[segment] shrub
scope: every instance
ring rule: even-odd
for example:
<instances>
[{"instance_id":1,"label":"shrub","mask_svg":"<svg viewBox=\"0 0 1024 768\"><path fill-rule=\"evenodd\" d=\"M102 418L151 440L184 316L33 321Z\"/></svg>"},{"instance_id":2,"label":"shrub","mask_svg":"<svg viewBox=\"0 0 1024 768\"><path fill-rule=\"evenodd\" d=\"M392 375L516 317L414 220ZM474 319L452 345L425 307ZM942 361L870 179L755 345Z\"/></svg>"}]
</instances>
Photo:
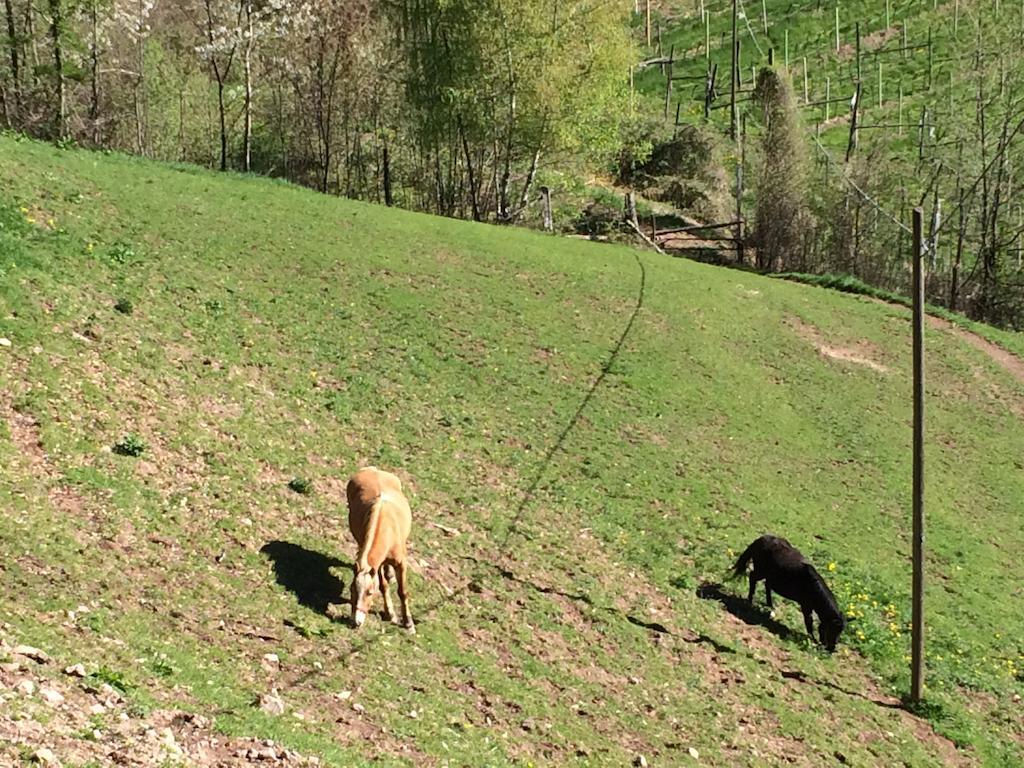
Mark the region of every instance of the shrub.
<instances>
[{"instance_id":1,"label":"shrub","mask_svg":"<svg viewBox=\"0 0 1024 768\"><path fill-rule=\"evenodd\" d=\"M146 445L139 436L132 433L124 437L114 445L112 450L116 454L124 456L137 457L141 455L146 449Z\"/></svg>"}]
</instances>

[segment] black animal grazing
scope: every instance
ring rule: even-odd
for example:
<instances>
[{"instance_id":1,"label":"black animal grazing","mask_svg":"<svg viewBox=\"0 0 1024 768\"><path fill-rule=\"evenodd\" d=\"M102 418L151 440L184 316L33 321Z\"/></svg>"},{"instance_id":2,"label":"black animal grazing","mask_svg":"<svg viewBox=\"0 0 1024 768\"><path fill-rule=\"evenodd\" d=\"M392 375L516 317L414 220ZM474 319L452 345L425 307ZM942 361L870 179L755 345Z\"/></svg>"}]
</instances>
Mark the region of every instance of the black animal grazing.
<instances>
[{"instance_id":1,"label":"black animal grazing","mask_svg":"<svg viewBox=\"0 0 1024 768\"><path fill-rule=\"evenodd\" d=\"M845 627L845 619L831 591L811 563L785 539L770 535L763 535L751 543L740 556L733 569L734 575L740 578L747 570L748 563L753 559L753 568L750 572L748 601L752 604L757 582L764 579L766 583L766 599L768 607L772 609L772 591L799 603L802 610L808 635L814 638L812 613L817 613L819 622L819 640L828 651L833 652L839 637Z\"/></svg>"}]
</instances>

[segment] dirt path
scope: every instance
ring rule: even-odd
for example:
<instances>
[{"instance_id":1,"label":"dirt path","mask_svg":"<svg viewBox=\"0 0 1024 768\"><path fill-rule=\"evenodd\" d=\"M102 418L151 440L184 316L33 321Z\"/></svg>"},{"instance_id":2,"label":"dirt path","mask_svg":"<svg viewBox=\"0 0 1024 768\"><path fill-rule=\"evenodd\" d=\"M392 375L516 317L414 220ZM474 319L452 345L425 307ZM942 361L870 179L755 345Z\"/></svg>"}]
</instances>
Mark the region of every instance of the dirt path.
<instances>
[{"instance_id":1,"label":"dirt path","mask_svg":"<svg viewBox=\"0 0 1024 768\"><path fill-rule=\"evenodd\" d=\"M935 329L949 331L984 353L992 360L1000 366L1018 382L1024 385L1024 360L976 333L960 327L945 319L928 315L927 320L929 326Z\"/></svg>"}]
</instances>

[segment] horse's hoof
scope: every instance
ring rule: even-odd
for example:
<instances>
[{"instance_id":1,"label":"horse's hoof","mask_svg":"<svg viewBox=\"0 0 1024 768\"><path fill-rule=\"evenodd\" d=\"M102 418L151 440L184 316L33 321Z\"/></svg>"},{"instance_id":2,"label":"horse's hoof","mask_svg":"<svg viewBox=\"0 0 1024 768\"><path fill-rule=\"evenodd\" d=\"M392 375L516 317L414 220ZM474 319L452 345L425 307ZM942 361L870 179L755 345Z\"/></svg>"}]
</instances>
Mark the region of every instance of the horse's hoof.
<instances>
[{"instance_id":1,"label":"horse's hoof","mask_svg":"<svg viewBox=\"0 0 1024 768\"><path fill-rule=\"evenodd\" d=\"M410 621L404 625L406 630L408 634L412 635L416 635L416 629L414 624Z\"/></svg>"}]
</instances>

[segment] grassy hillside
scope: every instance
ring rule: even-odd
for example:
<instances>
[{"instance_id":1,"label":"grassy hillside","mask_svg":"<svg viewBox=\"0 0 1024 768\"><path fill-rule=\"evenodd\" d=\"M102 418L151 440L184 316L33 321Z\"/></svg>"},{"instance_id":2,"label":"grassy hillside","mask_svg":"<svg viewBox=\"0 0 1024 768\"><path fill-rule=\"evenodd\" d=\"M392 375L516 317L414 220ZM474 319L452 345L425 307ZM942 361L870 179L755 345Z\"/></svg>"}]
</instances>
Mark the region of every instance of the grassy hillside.
<instances>
[{"instance_id":1,"label":"grassy hillside","mask_svg":"<svg viewBox=\"0 0 1024 768\"><path fill-rule=\"evenodd\" d=\"M0 761L30 760L35 747L48 746L68 765L111 764L117 754L244 762L269 739L294 763L313 755L331 765L627 764L641 754L653 765L1017 765L1022 758L1021 527L1023 382L1008 367L951 330L929 329L928 554L929 700L921 718L900 709L909 651L909 327L907 310L843 294L633 251L365 206L272 183L0 138L0 336L11 343L0 348L0 684ZM340 603L353 551L342 507L346 475L366 462L395 469L407 480L414 512L413 637L374 618L357 634ZM739 550L764 530L784 534L817 563L854 621L835 657L805 641L798 608L779 601L774 619L735 600L745 584L719 585ZM19 683L26 674L64 695L54 707ZM15 650L29 643L52 657L42 665Z\"/></svg>"}]
</instances>

